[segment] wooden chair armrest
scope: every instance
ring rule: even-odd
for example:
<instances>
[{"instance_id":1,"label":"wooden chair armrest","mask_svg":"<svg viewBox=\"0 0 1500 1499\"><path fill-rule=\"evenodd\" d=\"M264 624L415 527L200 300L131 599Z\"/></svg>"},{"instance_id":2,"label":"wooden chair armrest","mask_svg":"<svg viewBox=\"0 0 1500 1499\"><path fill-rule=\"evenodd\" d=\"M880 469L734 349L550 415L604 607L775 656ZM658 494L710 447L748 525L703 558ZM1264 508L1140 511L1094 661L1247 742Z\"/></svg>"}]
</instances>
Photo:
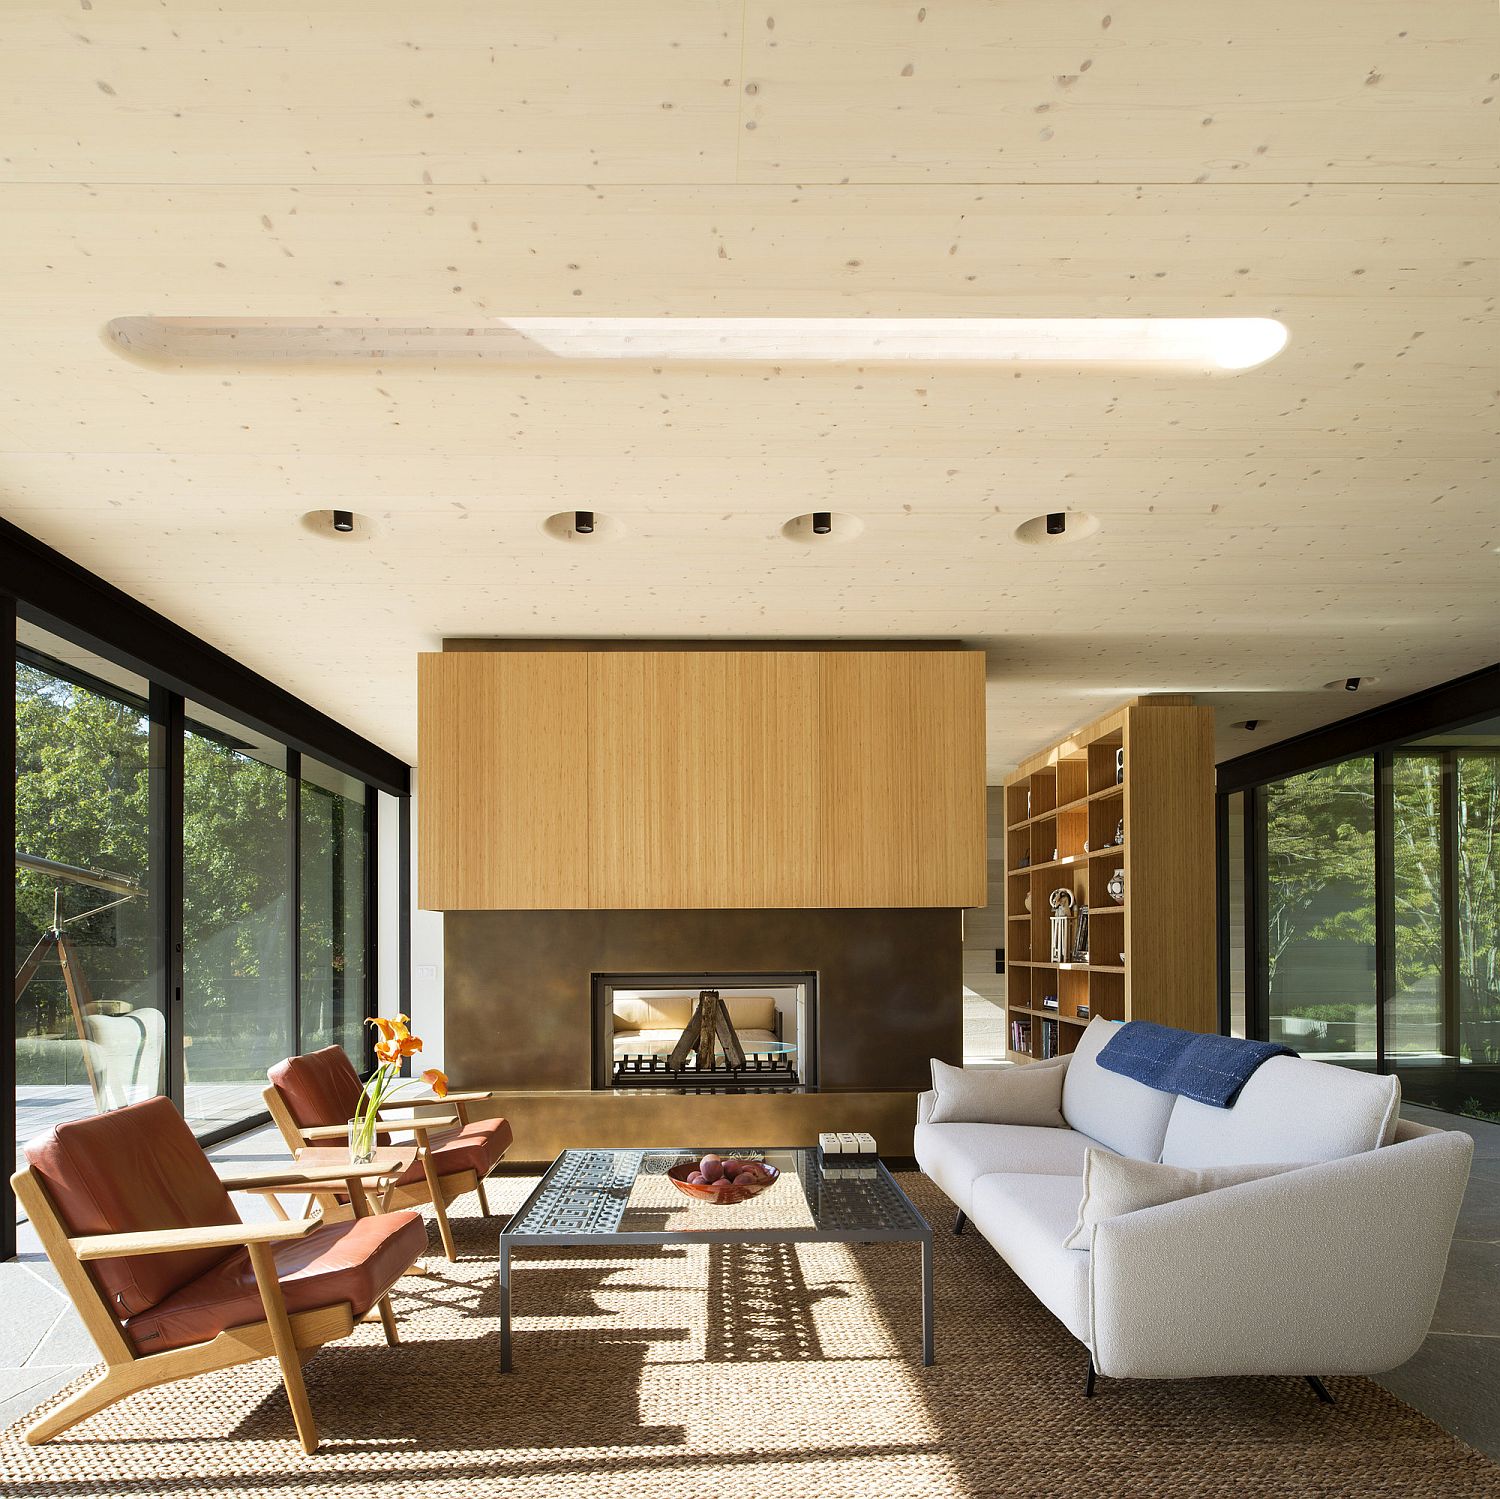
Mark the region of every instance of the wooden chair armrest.
<instances>
[{"instance_id":1,"label":"wooden chair armrest","mask_svg":"<svg viewBox=\"0 0 1500 1499\"><path fill-rule=\"evenodd\" d=\"M234 1223L70 1238L69 1244L82 1262L129 1255L165 1253L199 1249L230 1248L301 1238L321 1224L319 1219L301 1219L258 1224Z\"/></svg>"},{"instance_id":2,"label":"wooden chair armrest","mask_svg":"<svg viewBox=\"0 0 1500 1499\"><path fill-rule=\"evenodd\" d=\"M299 1132L304 1143L315 1144L331 1140L344 1141L348 1139L348 1125L317 1126L301 1128ZM406 1128L404 1120L388 1124L377 1123L376 1136L388 1136L395 1129Z\"/></svg>"},{"instance_id":3,"label":"wooden chair armrest","mask_svg":"<svg viewBox=\"0 0 1500 1499\"><path fill-rule=\"evenodd\" d=\"M441 1115L419 1116L386 1122L382 1121L382 1127L390 1132L403 1133L438 1128L448 1128L458 1123L459 1119L456 1113L446 1113Z\"/></svg>"},{"instance_id":4,"label":"wooden chair armrest","mask_svg":"<svg viewBox=\"0 0 1500 1499\"><path fill-rule=\"evenodd\" d=\"M392 1174L391 1165L351 1164L304 1167L294 1164L265 1171L221 1175L220 1179L227 1190L260 1191L276 1189L295 1192L299 1187L321 1183L375 1179Z\"/></svg>"},{"instance_id":5,"label":"wooden chair armrest","mask_svg":"<svg viewBox=\"0 0 1500 1499\"><path fill-rule=\"evenodd\" d=\"M479 1102L489 1100L496 1096L495 1090L477 1090L465 1091L451 1090L440 1100L435 1094L430 1096L399 1100L383 1105L381 1112L393 1108L412 1108L438 1103L450 1104Z\"/></svg>"}]
</instances>

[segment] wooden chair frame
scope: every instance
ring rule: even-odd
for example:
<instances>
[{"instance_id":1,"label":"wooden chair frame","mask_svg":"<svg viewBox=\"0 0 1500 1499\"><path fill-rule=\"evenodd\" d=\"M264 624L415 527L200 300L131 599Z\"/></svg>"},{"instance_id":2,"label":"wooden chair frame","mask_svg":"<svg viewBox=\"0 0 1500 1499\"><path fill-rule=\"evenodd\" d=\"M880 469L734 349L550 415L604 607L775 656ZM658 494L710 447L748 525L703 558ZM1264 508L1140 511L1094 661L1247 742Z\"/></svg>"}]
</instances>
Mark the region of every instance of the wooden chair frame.
<instances>
[{"instance_id":1,"label":"wooden chair frame","mask_svg":"<svg viewBox=\"0 0 1500 1499\"><path fill-rule=\"evenodd\" d=\"M392 1186L383 1196L381 1210L432 1205L446 1260L456 1262L458 1257L447 1211L448 1204L472 1190L478 1194L482 1214L491 1216L483 1178L471 1168L440 1174L431 1152L429 1138L431 1131L469 1124L468 1104L487 1101L494 1096L488 1091L451 1092L443 1099L420 1098L389 1103L379 1111L377 1140L388 1141L393 1134L408 1133L414 1136L425 1179ZM278 1089L272 1084L262 1091L264 1102L295 1160L306 1147L348 1139L347 1123L303 1128L296 1123ZM349 1207L333 1190L310 1194L326 1221L336 1221L349 1214ZM453 1113L412 1117L393 1117L389 1111L431 1107L435 1102L453 1107Z\"/></svg>"},{"instance_id":2,"label":"wooden chair frame","mask_svg":"<svg viewBox=\"0 0 1500 1499\"><path fill-rule=\"evenodd\" d=\"M321 1224L317 1217L258 1224L239 1223L70 1238L48 1191L30 1168L13 1175L10 1182L106 1366L90 1384L28 1428L26 1443L40 1446L95 1413L140 1390L271 1356L278 1360L302 1450L310 1455L319 1445L318 1433L301 1368L320 1346L348 1335L356 1323L348 1301L289 1315L275 1267L273 1243L303 1237ZM138 1353L85 1266L88 1262L120 1256L245 1246L249 1251L265 1319L224 1330L208 1341L154 1354ZM325 1182L338 1182L345 1188L354 1217L369 1213L365 1182L388 1171L388 1167L357 1168L353 1166L279 1170L220 1177L227 1189L265 1194L313 1189ZM400 1341L387 1288L365 1320L380 1319L389 1346Z\"/></svg>"}]
</instances>

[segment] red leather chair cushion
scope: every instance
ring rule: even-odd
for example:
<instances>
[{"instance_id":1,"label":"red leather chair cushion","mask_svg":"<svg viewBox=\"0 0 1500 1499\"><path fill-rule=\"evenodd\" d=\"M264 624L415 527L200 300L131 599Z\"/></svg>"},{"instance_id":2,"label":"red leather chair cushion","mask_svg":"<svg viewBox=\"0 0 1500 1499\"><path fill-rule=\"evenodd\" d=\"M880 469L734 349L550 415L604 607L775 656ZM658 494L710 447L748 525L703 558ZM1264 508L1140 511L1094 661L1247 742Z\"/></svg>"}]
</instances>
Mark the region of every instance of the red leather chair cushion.
<instances>
[{"instance_id":1,"label":"red leather chair cushion","mask_svg":"<svg viewBox=\"0 0 1500 1499\"><path fill-rule=\"evenodd\" d=\"M456 1129L431 1132L429 1140L434 1167L440 1176L472 1169L482 1179L504 1155L514 1138L508 1120L502 1118L475 1121ZM424 1179L425 1174L419 1158L398 1179L402 1185Z\"/></svg>"},{"instance_id":2,"label":"red leather chair cushion","mask_svg":"<svg viewBox=\"0 0 1500 1499\"><path fill-rule=\"evenodd\" d=\"M290 1058L278 1063L267 1071L269 1080L279 1092L294 1120L300 1128L345 1124L353 1117L361 1094L362 1084L350 1059L341 1047L332 1045L316 1052Z\"/></svg>"},{"instance_id":3,"label":"red leather chair cushion","mask_svg":"<svg viewBox=\"0 0 1500 1499\"><path fill-rule=\"evenodd\" d=\"M427 1231L418 1213L403 1211L321 1226L300 1239L274 1244L273 1251L287 1309L293 1314L348 1301L356 1318L362 1317L427 1248ZM147 1311L126 1320L124 1329L140 1352L147 1354L206 1341L228 1328L264 1320L264 1309L247 1249L236 1250Z\"/></svg>"},{"instance_id":4,"label":"red leather chair cushion","mask_svg":"<svg viewBox=\"0 0 1500 1499\"><path fill-rule=\"evenodd\" d=\"M27 1161L51 1199L70 1236L76 1236L238 1223L240 1215L187 1124L167 1098L156 1098L86 1119L62 1124L24 1146ZM208 1270L224 1256L221 1248L127 1257L91 1262L87 1268L121 1318L144 1312Z\"/></svg>"}]
</instances>

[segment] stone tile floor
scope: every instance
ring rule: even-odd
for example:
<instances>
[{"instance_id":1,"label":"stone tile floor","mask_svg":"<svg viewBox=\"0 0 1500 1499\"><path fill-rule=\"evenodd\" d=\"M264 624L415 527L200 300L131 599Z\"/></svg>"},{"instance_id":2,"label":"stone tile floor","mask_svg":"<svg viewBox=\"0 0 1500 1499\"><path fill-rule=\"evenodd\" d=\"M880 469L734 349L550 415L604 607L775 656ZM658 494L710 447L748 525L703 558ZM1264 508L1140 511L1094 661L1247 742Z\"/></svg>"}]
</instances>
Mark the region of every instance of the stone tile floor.
<instances>
[{"instance_id":1,"label":"stone tile floor","mask_svg":"<svg viewBox=\"0 0 1500 1499\"><path fill-rule=\"evenodd\" d=\"M1414 1359L1379 1380L1392 1392L1475 1447L1500 1460L1500 1125L1462 1119L1409 1105L1403 1112L1417 1122L1467 1130L1476 1140L1475 1161L1431 1334ZM96 1361L91 1343L57 1285L56 1277L24 1223L18 1259L0 1264L0 1301L9 1313L0 1323L0 1428L18 1420ZM209 1151L216 1162L273 1165L287 1158L278 1134L269 1125ZM259 1198L240 1197L241 1210L249 1222L269 1215Z\"/></svg>"}]
</instances>

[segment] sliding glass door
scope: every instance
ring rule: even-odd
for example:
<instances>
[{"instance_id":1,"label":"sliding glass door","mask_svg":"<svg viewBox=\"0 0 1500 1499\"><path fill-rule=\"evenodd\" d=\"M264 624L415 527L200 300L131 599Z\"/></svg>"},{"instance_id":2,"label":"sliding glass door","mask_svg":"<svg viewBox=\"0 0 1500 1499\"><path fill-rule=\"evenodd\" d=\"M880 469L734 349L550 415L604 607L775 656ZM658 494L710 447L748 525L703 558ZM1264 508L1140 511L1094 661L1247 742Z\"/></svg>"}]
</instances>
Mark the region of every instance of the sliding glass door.
<instances>
[{"instance_id":1,"label":"sliding glass door","mask_svg":"<svg viewBox=\"0 0 1500 1499\"><path fill-rule=\"evenodd\" d=\"M1246 923L1253 960L1247 997L1248 1029L1321 1060L1397 1073L1408 1101L1500 1120L1500 723L1492 721L1255 786L1247 798Z\"/></svg>"}]
</instances>

